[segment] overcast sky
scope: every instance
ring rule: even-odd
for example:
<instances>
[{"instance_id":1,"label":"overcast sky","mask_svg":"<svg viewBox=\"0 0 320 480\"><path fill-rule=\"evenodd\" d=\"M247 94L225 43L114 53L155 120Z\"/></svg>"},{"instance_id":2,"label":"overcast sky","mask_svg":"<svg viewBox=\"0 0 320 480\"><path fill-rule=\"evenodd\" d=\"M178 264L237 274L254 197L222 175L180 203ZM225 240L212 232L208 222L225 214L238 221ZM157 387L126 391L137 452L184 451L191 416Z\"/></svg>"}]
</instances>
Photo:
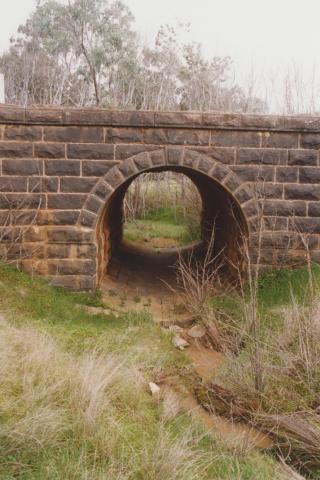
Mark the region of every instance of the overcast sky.
<instances>
[{"instance_id":1,"label":"overcast sky","mask_svg":"<svg viewBox=\"0 0 320 480\"><path fill-rule=\"evenodd\" d=\"M320 71L320 0L153 0L125 0L135 16L138 29L145 39L151 39L162 23L176 24L178 21L191 22L190 38L202 43L207 55L230 55L235 63L236 70L242 78L250 76L253 68L256 75L274 75L291 65L295 65L299 70L309 72L315 68ZM36 4L36 0L0 0L0 52L8 47L10 36L14 34L19 24L25 20Z\"/></svg>"}]
</instances>

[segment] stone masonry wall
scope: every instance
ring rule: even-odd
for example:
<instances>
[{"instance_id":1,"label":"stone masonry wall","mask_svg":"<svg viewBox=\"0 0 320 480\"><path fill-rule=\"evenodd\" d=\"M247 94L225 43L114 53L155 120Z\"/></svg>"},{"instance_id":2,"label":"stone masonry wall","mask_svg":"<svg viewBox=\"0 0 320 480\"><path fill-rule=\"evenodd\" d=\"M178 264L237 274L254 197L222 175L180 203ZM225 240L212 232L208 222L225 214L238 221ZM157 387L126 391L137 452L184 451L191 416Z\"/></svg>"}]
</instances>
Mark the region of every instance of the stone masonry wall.
<instances>
[{"instance_id":1,"label":"stone masonry wall","mask_svg":"<svg viewBox=\"0 0 320 480\"><path fill-rule=\"evenodd\" d=\"M320 117L292 117L191 113L117 112L96 109L52 109L41 108L27 109L0 105L0 256L21 265L25 270L48 277L57 284L78 290L94 289L101 276L101 265L105 248L101 239L101 221L111 194L127 180L143 171L170 166L203 173L222 185L238 203L248 225L251 259L266 267L296 264L306 259L306 243L315 262L320 260ZM257 227L263 215L261 242Z\"/></svg>"}]
</instances>

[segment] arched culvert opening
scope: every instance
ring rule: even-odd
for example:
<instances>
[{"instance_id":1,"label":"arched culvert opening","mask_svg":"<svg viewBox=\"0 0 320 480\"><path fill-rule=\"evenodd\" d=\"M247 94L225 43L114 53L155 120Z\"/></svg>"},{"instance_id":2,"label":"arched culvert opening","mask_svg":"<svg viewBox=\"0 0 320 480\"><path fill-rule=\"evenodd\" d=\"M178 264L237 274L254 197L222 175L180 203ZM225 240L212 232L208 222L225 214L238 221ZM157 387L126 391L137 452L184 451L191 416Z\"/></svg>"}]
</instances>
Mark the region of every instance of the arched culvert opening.
<instances>
[{"instance_id":1,"label":"arched culvert opening","mask_svg":"<svg viewBox=\"0 0 320 480\"><path fill-rule=\"evenodd\" d=\"M124 182L115 190L105 206L98 228L99 253L98 260L100 270L105 276L106 283L111 280L117 284L130 286L138 292L142 290L153 292L160 289L167 290L167 284L174 285L176 274L174 267L180 255L193 255L199 260L206 255L208 243L213 235L214 241L211 255L213 259L219 254L219 262L223 256L223 273L233 280L237 277L239 272L245 270L244 261L243 243L248 234L247 224L240 206L235 198L225 187L208 175L197 170L181 166L175 167L163 166L144 171L143 175L151 171L154 179L156 174L160 175L169 171L174 175L183 174L194 184L201 198L201 209L199 241L193 243L153 249L142 245L137 246L125 240L124 235L125 230L124 226L125 214L124 202L130 186L141 174L137 174Z\"/></svg>"},{"instance_id":2,"label":"arched culvert opening","mask_svg":"<svg viewBox=\"0 0 320 480\"><path fill-rule=\"evenodd\" d=\"M124 216L123 221L123 242L143 251L149 250L150 255L155 252L161 255L164 251L184 249L194 246L201 241L202 199L197 187L185 174L169 170L164 171L144 173L135 178L130 185L125 194L123 205Z\"/></svg>"}]
</instances>

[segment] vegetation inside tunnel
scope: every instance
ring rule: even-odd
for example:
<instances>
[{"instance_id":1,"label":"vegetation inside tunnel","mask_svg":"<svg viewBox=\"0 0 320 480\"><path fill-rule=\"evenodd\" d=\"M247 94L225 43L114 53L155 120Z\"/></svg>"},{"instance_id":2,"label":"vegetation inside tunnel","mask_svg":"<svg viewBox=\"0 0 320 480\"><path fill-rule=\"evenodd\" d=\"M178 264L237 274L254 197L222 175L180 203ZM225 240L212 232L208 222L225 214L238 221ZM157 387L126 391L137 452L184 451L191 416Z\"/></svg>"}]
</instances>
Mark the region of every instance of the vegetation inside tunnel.
<instances>
[{"instance_id":1,"label":"vegetation inside tunnel","mask_svg":"<svg viewBox=\"0 0 320 480\"><path fill-rule=\"evenodd\" d=\"M126 193L124 200L124 213L123 240L132 242L155 249L180 247L201 240L201 226L202 204L201 197L194 183L184 174L175 172L165 171L163 172L142 174L133 181Z\"/></svg>"}]
</instances>

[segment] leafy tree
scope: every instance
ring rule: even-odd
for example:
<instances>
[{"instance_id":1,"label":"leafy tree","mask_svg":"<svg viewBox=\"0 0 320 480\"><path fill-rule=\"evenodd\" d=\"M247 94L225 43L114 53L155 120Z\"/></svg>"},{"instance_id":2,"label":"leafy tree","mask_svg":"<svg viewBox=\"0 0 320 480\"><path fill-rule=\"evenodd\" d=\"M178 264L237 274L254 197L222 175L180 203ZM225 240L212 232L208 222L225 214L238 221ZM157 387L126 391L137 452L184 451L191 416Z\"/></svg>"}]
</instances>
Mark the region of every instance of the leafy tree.
<instances>
[{"instance_id":1,"label":"leafy tree","mask_svg":"<svg viewBox=\"0 0 320 480\"><path fill-rule=\"evenodd\" d=\"M179 30L169 26L160 27L153 46L142 46L134 29L134 18L129 9L119 0L69 0L66 4L55 0L39 0L36 8L24 25L19 27L17 37L12 39L10 48L0 59L0 69L5 73L7 102L25 105L32 104L71 105L79 106L94 105L115 108L154 110L205 110L258 111L265 110L266 106L258 99L248 97L238 85L231 81L231 61L229 57L218 57L208 60L204 57L200 45L194 43L184 44L179 41Z\"/></svg>"},{"instance_id":2,"label":"leafy tree","mask_svg":"<svg viewBox=\"0 0 320 480\"><path fill-rule=\"evenodd\" d=\"M16 73L21 73L28 80L22 89L25 99L23 103L28 103L29 96L39 104L43 98L39 93L32 95L32 91L38 86L38 71L47 71L47 78L55 80L50 82L55 92L44 99L51 103L72 103L89 104L94 102L98 105L107 103L119 70L123 71L131 67L135 61L137 48L137 35L132 29L133 16L125 5L119 0L110 3L106 0L75 0L64 5L54 0L47 0L43 4L39 2L35 11L23 26L18 27L19 38L12 40L10 51L2 57L0 64L7 77L17 82ZM21 101L21 85L16 84L14 89L17 96ZM76 99L70 90L76 87ZM55 75L51 74L53 65ZM23 72L23 66L28 70ZM48 87L48 82L43 83Z\"/></svg>"}]
</instances>

